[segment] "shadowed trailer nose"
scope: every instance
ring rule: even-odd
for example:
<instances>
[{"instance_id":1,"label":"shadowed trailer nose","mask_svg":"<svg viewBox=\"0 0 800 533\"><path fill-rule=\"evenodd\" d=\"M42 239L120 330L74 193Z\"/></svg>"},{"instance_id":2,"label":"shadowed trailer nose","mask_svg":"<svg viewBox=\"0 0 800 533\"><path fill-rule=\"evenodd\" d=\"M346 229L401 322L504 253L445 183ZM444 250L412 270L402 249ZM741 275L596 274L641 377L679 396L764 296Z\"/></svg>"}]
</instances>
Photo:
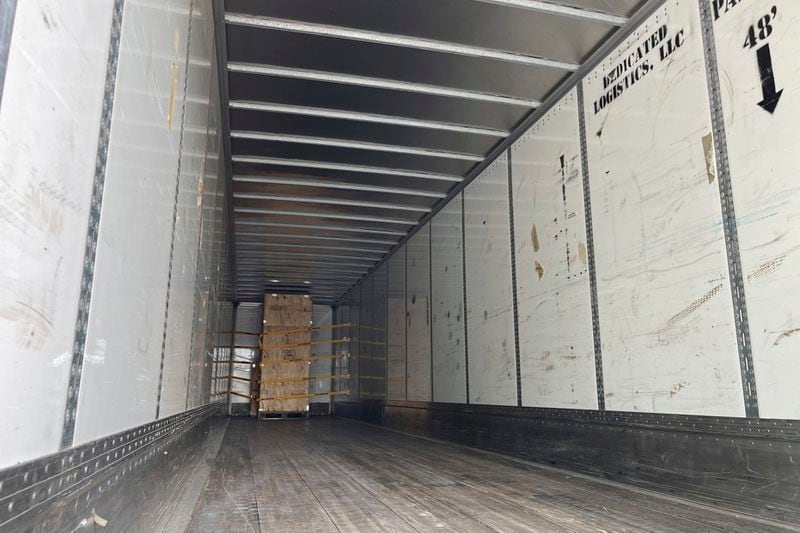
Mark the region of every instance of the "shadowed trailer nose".
<instances>
[{"instance_id":1,"label":"shadowed trailer nose","mask_svg":"<svg viewBox=\"0 0 800 533\"><path fill-rule=\"evenodd\" d=\"M211 0L99 0L89 3L0 0L0 176L2 180L0 311L0 531L538 531L798 531L800 416L797 320L800 200L793 157L797 147L800 5L790 0Z\"/></svg>"}]
</instances>

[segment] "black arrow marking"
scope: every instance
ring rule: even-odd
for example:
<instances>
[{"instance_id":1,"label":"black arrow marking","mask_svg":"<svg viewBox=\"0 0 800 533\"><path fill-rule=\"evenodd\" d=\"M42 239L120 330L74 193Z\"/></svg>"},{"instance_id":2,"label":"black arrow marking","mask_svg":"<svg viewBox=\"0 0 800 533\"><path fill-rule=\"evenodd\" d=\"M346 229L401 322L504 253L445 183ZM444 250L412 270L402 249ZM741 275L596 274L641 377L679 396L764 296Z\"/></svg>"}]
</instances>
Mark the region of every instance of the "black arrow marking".
<instances>
[{"instance_id":1,"label":"black arrow marking","mask_svg":"<svg viewBox=\"0 0 800 533\"><path fill-rule=\"evenodd\" d=\"M766 44L757 50L757 57L763 96L763 100L757 104L773 115L782 95L783 90L776 91L776 86L773 68L771 53L769 44Z\"/></svg>"}]
</instances>

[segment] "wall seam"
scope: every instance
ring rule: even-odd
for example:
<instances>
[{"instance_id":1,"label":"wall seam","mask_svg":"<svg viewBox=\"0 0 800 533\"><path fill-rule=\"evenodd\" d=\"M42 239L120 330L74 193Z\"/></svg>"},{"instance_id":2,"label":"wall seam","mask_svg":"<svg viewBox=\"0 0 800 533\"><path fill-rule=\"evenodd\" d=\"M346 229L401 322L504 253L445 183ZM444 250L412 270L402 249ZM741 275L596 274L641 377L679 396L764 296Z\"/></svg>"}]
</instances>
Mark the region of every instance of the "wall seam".
<instances>
[{"instance_id":1,"label":"wall seam","mask_svg":"<svg viewBox=\"0 0 800 533\"><path fill-rule=\"evenodd\" d=\"M408 293L407 289L408 277L408 248L407 245L404 249L404 291L403 289L405 310L404 321L405 346L404 347L405 354L404 371L404 384L405 388L404 399L408 400L408 322L409 318L408 311Z\"/></svg>"},{"instance_id":2,"label":"wall seam","mask_svg":"<svg viewBox=\"0 0 800 533\"><path fill-rule=\"evenodd\" d=\"M467 311L467 288L466 265L466 235L465 212L465 197L463 192L459 195L461 202L461 222L462 254L462 280L463 308L462 315L464 327L465 376L465 383L466 403L470 404L469 387L469 353Z\"/></svg>"},{"instance_id":3,"label":"wall seam","mask_svg":"<svg viewBox=\"0 0 800 533\"><path fill-rule=\"evenodd\" d=\"M510 147L507 151L507 181L508 187L509 217L510 253L511 276L512 290L512 303L515 357L516 375L516 388L517 406L522 406L521 363L519 340L518 300L517 287L516 263L515 248L515 235L512 176L512 156Z\"/></svg>"},{"instance_id":4,"label":"wall seam","mask_svg":"<svg viewBox=\"0 0 800 533\"><path fill-rule=\"evenodd\" d=\"M183 140L187 90L188 84L189 57L191 45L191 31L193 4L193 0L189 3L189 16L184 74L183 101L182 105L179 137L175 192L174 197L168 273L166 290L164 324L162 330L162 342L155 418L159 419L163 384L163 375L168 325L169 301L171 290L172 275L174 258L175 236L177 221L181 169L183 156ZM190 352L189 367L191 373L191 354ZM194 328L192 327L192 338L194 333Z\"/></svg>"},{"instance_id":5,"label":"wall seam","mask_svg":"<svg viewBox=\"0 0 800 533\"><path fill-rule=\"evenodd\" d=\"M589 277L593 339L594 343L595 371L596 389L598 410L605 411L605 400L601 334L599 318L599 310L593 229L592 222L592 213L590 189L590 180L584 104L583 83L577 84L577 96L581 165L583 185L583 195L585 215L585 226L587 245L587 256Z\"/></svg>"},{"instance_id":6,"label":"wall seam","mask_svg":"<svg viewBox=\"0 0 800 533\"><path fill-rule=\"evenodd\" d=\"M745 291L737 224L728 157L727 143L715 46L713 23L708 0L699 0L700 18L708 86L711 121L714 143L723 228L724 233L738 351L740 366L745 414L747 418L759 418L759 410Z\"/></svg>"},{"instance_id":7,"label":"wall seam","mask_svg":"<svg viewBox=\"0 0 800 533\"><path fill-rule=\"evenodd\" d=\"M109 146L122 28L122 22L125 0L115 0L112 12L112 18L105 78L105 85L99 131L94 178L89 215L81 283L65 409L62 430L60 450L73 446L77 411L92 294L92 289L104 187L106 175Z\"/></svg>"},{"instance_id":8,"label":"wall seam","mask_svg":"<svg viewBox=\"0 0 800 533\"><path fill-rule=\"evenodd\" d=\"M434 401L434 363L433 359L434 355L433 348L433 334L434 330L433 323L433 292L432 265L433 261L432 244L432 218L428 225L429 237L428 241L429 249L428 259L429 265L429 302L428 309L429 319L430 369L430 395L431 401Z\"/></svg>"}]
</instances>

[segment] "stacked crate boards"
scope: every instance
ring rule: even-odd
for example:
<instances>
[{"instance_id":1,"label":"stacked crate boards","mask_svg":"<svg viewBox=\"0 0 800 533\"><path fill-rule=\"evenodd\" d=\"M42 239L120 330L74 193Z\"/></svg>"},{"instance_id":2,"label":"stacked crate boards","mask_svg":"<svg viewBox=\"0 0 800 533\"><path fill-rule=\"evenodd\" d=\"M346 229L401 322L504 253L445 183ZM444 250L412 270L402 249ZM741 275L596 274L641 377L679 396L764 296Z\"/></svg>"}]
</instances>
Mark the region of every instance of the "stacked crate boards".
<instances>
[{"instance_id":1,"label":"stacked crate boards","mask_svg":"<svg viewBox=\"0 0 800 533\"><path fill-rule=\"evenodd\" d=\"M302 295L266 294L264 302L264 316L262 340L262 357L259 399L259 417L272 418L281 415L306 414L309 395L308 390L312 311L312 302L310 298Z\"/></svg>"}]
</instances>

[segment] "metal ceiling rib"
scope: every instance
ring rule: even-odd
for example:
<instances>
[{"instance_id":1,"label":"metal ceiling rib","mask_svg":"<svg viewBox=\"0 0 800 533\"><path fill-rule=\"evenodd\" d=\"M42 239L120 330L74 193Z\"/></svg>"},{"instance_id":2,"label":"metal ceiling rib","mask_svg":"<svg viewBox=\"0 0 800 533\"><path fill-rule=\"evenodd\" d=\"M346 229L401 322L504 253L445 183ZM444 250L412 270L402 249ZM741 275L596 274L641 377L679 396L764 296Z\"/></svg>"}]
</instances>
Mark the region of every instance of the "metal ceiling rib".
<instances>
[{"instance_id":1,"label":"metal ceiling rib","mask_svg":"<svg viewBox=\"0 0 800 533\"><path fill-rule=\"evenodd\" d=\"M226 118L235 228L237 289L240 300L260 300L265 292L309 293L317 301L334 302L381 260L470 177L496 155L497 149L575 72L602 43L634 14L642 0L334 0L225 0L224 14L216 15L225 32L225 59L221 75L228 101Z\"/></svg>"}]
</instances>

